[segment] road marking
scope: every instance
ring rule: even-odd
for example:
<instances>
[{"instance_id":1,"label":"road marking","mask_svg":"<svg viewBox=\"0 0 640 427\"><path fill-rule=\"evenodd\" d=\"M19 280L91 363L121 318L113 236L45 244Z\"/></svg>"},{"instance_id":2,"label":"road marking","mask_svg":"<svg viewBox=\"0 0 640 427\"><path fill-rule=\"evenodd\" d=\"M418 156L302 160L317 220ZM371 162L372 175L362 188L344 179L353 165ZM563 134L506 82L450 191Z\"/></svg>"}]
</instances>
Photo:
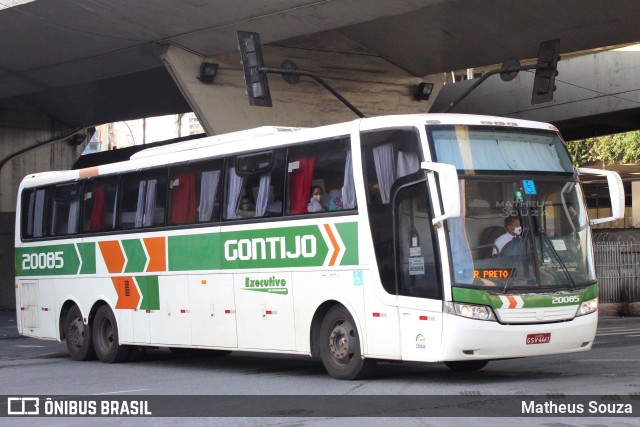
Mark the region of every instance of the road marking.
<instances>
[{"instance_id":1,"label":"road marking","mask_svg":"<svg viewBox=\"0 0 640 427\"><path fill-rule=\"evenodd\" d=\"M46 346L40 345L16 345L16 347L23 348L43 348Z\"/></svg>"},{"instance_id":2,"label":"road marking","mask_svg":"<svg viewBox=\"0 0 640 427\"><path fill-rule=\"evenodd\" d=\"M625 335L637 332L640 332L635 330L634 331L620 332L601 333L596 334L596 336L606 336L621 335Z\"/></svg>"},{"instance_id":3,"label":"road marking","mask_svg":"<svg viewBox=\"0 0 640 427\"><path fill-rule=\"evenodd\" d=\"M612 362L616 362L625 363L629 362L632 363L636 363L640 362L640 359L583 359L581 360L576 360L576 362L591 362L595 363Z\"/></svg>"},{"instance_id":4,"label":"road marking","mask_svg":"<svg viewBox=\"0 0 640 427\"><path fill-rule=\"evenodd\" d=\"M143 391L148 391L151 389L135 389L133 390L129 390L117 391L101 393L92 394L97 396L100 395L109 395L114 394L127 393Z\"/></svg>"}]
</instances>

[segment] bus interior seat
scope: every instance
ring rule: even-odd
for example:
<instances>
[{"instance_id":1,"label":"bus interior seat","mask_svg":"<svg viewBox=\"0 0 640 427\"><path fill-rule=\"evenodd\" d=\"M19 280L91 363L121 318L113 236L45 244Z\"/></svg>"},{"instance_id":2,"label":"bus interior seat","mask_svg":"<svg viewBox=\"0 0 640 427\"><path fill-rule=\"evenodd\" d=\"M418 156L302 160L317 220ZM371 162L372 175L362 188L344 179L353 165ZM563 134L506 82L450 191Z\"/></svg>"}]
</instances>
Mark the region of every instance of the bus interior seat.
<instances>
[{"instance_id":1,"label":"bus interior seat","mask_svg":"<svg viewBox=\"0 0 640 427\"><path fill-rule=\"evenodd\" d=\"M505 233L504 227L496 226L489 226L482 231L480 238L480 245L483 245L480 249L480 258L491 258L493 255L494 243L496 239L500 236Z\"/></svg>"}]
</instances>

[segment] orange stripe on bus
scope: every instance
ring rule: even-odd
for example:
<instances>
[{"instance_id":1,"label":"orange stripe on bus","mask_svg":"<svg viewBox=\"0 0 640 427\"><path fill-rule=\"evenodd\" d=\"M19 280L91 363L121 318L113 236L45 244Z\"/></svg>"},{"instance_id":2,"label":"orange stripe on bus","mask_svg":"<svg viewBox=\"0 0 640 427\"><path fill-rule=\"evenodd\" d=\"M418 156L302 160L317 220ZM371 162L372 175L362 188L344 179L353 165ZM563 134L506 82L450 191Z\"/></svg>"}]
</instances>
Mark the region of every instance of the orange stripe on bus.
<instances>
[{"instance_id":1,"label":"orange stripe on bus","mask_svg":"<svg viewBox=\"0 0 640 427\"><path fill-rule=\"evenodd\" d=\"M329 266L334 266L340 251L340 248L333 234L329 225L330 224L324 224L324 227L328 235L334 249L334 252L329 262Z\"/></svg>"},{"instance_id":2,"label":"orange stripe on bus","mask_svg":"<svg viewBox=\"0 0 640 427\"><path fill-rule=\"evenodd\" d=\"M119 241L103 241L98 243L99 247L103 257L109 273L113 274L122 272L125 264L125 258L120 246Z\"/></svg>"},{"instance_id":3,"label":"orange stripe on bus","mask_svg":"<svg viewBox=\"0 0 640 427\"><path fill-rule=\"evenodd\" d=\"M99 171L97 165L96 167L92 167L81 169L79 171L79 177L81 178L85 178L99 175Z\"/></svg>"},{"instance_id":4,"label":"orange stripe on bus","mask_svg":"<svg viewBox=\"0 0 640 427\"><path fill-rule=\"evenodd\" d=\"M508 308L511 309L512 309L516 308L517 304L517 300L512 295L508 295L506 296L510 303Z\"/></svg>"},{"instance_id":5,"label":"orange stripe on bus","mask_svg":"<svg viewBox=\"0 0 640 427\"><path fill-rule=\"evenodd\" d=\"M162 272L166 271L166 247L165 243L166 241L164 237L156 237L152 238L147 238L143 239L144 244L149 255L149 262L146 271L149 272Z\"/></svg>"},{"instance_id":6,"label":"orange stripe on bus","mask_svg":"<svg viewBox=\"0 0 640 427\"><path fill-rule=\"evenodd\" d=\"M127 276L129 277L123 277L111 278L118 296L115 308L118 309L136 309L140 303L141 297L140 293L139 293L133 277Z\"/></svg>"}]
</instances>

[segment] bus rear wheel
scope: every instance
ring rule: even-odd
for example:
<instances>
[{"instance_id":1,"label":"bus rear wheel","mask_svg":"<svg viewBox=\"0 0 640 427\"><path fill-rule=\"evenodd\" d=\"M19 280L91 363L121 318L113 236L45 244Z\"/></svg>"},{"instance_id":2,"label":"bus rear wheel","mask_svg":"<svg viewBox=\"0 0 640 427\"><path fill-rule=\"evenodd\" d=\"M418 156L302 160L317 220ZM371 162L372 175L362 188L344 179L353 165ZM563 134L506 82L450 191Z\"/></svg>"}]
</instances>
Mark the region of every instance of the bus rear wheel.
<instances>
[{"instance_id":1,"label":"bus rear wheel","mask_svg":"<svg viewBox=\"0 0 640 427\"><path fill-rule=\"evenodd\" d=\"M91 327L83 323L82 313L78 307L74 305L67 314L65 321L65 339L68 351L73 360L80 361L94 360L96 357L92 340Z\"/></svg>"},{"instance_id":2,"label":"bus rear wheel","mask_svg":"<svg viewBox=\"0 0 640 427\"><path fill-rule=\"evenodd\" d=\"M488 360L473 360L469 361L456 361L444 362L446 366L452 370L460 372L469 372L476 371L480 370L486 366L489 362Z\"/></svg>"},{"instance_id":3,"label":"bus rear wheel","mask_svg":"<svg viewBox=\"0 0 640 427\"><path fill-rule=\"evenodd\" d=\"M93 323L93 338L95 351L97 356L102 362L109 363L118 363L126 361L129 356L131 351L131 347L125 346L119 344L119 337L115 317L112 311L108 305L103 305L97 310Z\"/></svg>"},{"instance_id":4,"label":"bus rear wheel","mask_svg":"<svg viewBox=\"0 0 640 427\"><path fill-rule=\"evenodd\" d=\"M333 378L350 380L364 377L371 373L376 361L363 359L361 354L359 334L354 321L348 310L344 306L336 305L329 310L322 321L319 332L320 354L324 367Z\"/></svg>"}]
</instances>

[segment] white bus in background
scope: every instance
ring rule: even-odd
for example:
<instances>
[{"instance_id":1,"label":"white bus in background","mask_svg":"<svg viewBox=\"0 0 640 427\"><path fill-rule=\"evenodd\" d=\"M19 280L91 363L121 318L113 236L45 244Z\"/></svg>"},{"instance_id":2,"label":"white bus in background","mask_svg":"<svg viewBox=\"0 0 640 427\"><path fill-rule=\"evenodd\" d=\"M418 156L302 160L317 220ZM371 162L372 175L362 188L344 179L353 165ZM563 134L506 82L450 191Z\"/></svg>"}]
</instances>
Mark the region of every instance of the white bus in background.
<instances>
[{"instance_id":1,"label":"white bus in background","mask_svg":"<svg viewBox=\"0 0 640 427\"><path fill-rule=\"evenodd\" d=\"M497 359L576 352L590 349L596 333L598 294L587 211L578 178L581 173L602 173L608 177L614 218L623 216L624 198L620 178L615 173L574 169L558 130L549 124L493 117L448 114L383 116L310 129L266 127L145 150L124 162L84 169L28 175L22 182L18 196L16 234L16 301L19 332L23 335L65 341L73 360L126 361L132 348L145 346L228 351L251 351L319 356L330 376L349 380L366 375L378 360L443 362L452 369L476 370ZM498 251L494 240L504 232L505 218L518 218L520 234Z\"/></svg>"}]
</instances>

